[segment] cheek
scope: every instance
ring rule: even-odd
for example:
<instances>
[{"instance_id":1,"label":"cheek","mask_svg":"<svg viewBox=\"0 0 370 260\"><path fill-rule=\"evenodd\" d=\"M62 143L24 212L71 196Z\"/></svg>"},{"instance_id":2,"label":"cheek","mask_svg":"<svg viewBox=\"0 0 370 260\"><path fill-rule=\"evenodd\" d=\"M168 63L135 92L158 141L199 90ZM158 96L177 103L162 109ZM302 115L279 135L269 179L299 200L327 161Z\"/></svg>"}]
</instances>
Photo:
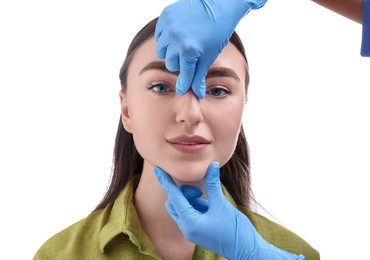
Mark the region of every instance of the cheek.
<instances>
[{"instance_id":1,"label":"cheek","mask_svg":"<svg viewBox=\"0 0 370 260\"><path fill-rule=\"evenodd\" d=\"M131 114L131 120L132 132L135 144L136 147L140 155L148 160L152 160L153 155L158 155L158 146L160 142L164 139L165 128L167 124L168 119L167 118L168 116L166 111L162 111L159 106L155 109L148 103L143 103L139 104L137 103L132 107Z\"/></svg>"},{"instance_id":2,"label":"cheek","mask_svg":"<svg viewBox=\"0 0 370 260\"><path fill-rule=\"evenodd\" d=\"M215 128L215 133L217 140L217 159L220 163L221 166L225 164L231 157L235 150L242 123L242 118L244 107L244 103L236 106L230 106L224 110L222 117L218 121L218 123Z\"/></svg>"},{"instance_id":3,"label":"cheek","mask_svg":"<svg viewBox=\"0 0 370 260\"><path fill-rule=\"evenodd\" d=\"M230 87L232 88L232 94L226 100L218 102L213 101L208 104L211 104L207 106L207 111L210 112L213 118L218 118L219 126L223 128L228 128L231 130L239 127L242 121L244 110L246 103L245 87L241 84Z\"/></svg>"},{"instance_id":4,"label":"cheek","mask_svg":"<svg viewBox=\"0 0 370 260\"><path fill-rule=\"evenodd\" d=\"M146 134L150 135L151 131L155 129L158 125L158 122L163 122L163 113L158 105L152 100L148 97L146 91L139 91L141 86L135 86L134 90L128 96L128 103L130 116L133 134Z\"/></svg>"},{"instance_id":5,"label":"cheek","mask_svg":"<svg viewBox=\"0 0 370 260\"><path fill-rule=\"evenodd\" d=\"M230 159L234 152L237 144L238 137L240 132L241 126L240 124L235 124L234 127L224 128L220 130L220 134L221 138L217 148L218 153L217 157L220 164L222 166Z\"/></svg>"}]
</instances>

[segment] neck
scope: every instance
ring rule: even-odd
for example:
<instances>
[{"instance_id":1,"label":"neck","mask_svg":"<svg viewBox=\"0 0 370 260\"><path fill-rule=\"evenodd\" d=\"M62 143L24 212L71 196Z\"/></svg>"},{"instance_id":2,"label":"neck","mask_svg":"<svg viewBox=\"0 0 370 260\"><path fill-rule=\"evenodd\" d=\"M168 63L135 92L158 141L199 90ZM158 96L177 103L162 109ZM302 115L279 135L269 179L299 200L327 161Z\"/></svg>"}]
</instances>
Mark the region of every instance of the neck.
<instances>
[{"instance_id":1,"label":"neck","mask_svg":"<svg viewBox=\"0 0 370 260\"><path fill-rule=\"evenodd\" d=\"M145 161L144 164L143 171L137 188L135 192L134 199L135 206L142 226L144 230L160 254L164 259L170 259L176 256L175 259L190 259L194 251L195 245L185 239L181 231L165 209L165 203L167 199L167 195L154 176L154 167ZM180 258L179 254L185 254Z\"/></svg>"}]
</instances>

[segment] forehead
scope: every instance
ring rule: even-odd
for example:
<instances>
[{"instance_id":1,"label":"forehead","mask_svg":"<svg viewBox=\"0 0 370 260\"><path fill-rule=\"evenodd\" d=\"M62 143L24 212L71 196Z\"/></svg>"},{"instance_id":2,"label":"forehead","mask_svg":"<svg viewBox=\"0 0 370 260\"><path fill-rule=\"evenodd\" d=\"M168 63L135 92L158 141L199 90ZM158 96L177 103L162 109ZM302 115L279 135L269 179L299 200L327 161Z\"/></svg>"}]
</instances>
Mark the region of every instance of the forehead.
<instances>
[{"instance_id":1,"label":"forehead","mask_svg":"<svg viewBox=\"0 0 370 260\"><path fill-rule=\"evenodd\" d=\"M244 82L246 74L246 62L243 56L239 51L233 44L229 43L223 50L211 66L211 68L222 67L226 67L231 69L235 71L242 82ZM149 63L155 61L162 61L156 55L155 48L156 50L156 40L152 37L141 45L137 50L133 58L132 63L129 70L139 71Z\"/></svg>"}]
</instances>

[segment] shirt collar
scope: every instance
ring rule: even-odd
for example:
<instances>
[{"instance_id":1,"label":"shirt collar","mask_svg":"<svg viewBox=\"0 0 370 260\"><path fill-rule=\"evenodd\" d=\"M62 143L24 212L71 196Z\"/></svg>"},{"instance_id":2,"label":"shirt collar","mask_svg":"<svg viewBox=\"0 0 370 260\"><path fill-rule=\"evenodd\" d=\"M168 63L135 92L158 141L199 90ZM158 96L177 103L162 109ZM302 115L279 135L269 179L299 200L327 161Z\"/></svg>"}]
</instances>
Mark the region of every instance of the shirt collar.
<instances>
[{"instance_id":1,"label":"shirt collar","mask_svg":"<svg viewBox=\"0 0 370 260\"><path fill-rule=\"evenodd\" d=\"M150 240L147 236L143 230L140 222L138 217L136 209L134 205L134 191L141 176L137 175L132 178L131 180L122 191L115 201L111 207L111 209L108 222L104 226L101 231L99 237L99 247L102 254L106 245L111 241L118 235L122 233L126 234L130 237L130 241L137 245L139 249L143 253L147 251L148 254L155 255L157 254Z\"/></svg>"},{"instance_id":2,"label":"shirt collar","mask_svg":"<svg viewBox=\"0 0 370 260\"><path fill-rule=\"evenodd\" d=\"M109 214L109 219L102 229L99 236L99 247L101 252L104 253L105 246L117 236L122 233L126 234L130 237L130 241L137 245L140 251L154 256L155 255L160 258L154 246L147 235L145 233L141 225L134 203L134 191L140 179L140 175L134 175L130 181L122 191L113 204L114 205L106 206L112 209L110 210L107 208L103 210L108 212L102 215ZM223 193L232 205L237 208L237 205L225 187L222 185Z\"/></svg>"}]
</instances>

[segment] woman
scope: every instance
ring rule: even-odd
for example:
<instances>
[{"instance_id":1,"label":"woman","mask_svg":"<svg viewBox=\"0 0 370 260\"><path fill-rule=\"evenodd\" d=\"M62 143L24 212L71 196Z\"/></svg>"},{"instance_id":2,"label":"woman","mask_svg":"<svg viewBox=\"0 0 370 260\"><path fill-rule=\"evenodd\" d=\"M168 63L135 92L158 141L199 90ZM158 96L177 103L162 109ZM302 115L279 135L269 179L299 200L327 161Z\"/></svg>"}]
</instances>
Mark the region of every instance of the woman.
<instances>
[{"instance_id":1,"label":"woman","mask_svg":"<svg viewBox=\"0 0 370 260\"><path fill-rule=\"evenodd\" d=\"M241 250L247 250L249 257L253 252L260 256L266 256L265 251L272 252L284 259L299 259L295 254L302 254L308 259L319 259L318 252L302 239L287 229L249 210L254 201L250 187L249 158L248 149L242 126L242 116L247 97L247 90L249 81L248 68L243 45L235 32L232 36L230 42L212 65L206 77L206 97L199 99L190 91L182 95L176 95L176 82L178 74L167 70L163 60L156 58L154 33L157 19L153 19L136 36L129 47L125 61L120 71L121 89L120 95L121 105L121 113L114 151L114 165L112 178L105 197L90 215L50 238L35 255L35 259L224 259L220 255L239 260ZM220 246L233 252L221 252L215 249L212 237L204 243L204 237L194 238L193 233L185 234L182 219L176 219L178 207L175 200L167 200L167 196L171 196L169 189L177 188L176 184L183 187L184 198L198 215L206 215L211 209L211 205L200 197L204 193L210 195L208 185L210 180L216 179L220 176L225 193L219 202L234 214L241 218L241 224L246 223L248 229L236 228L238 236L231 242L232 249ZM224 223L223 227L213 226L214 230L221 229L225 234L230 233L228 227L233 220L214 214ZM256 241L245 241L244 234ZM256 247L265 249L260 252L253 251ZM240 246L244 240L248 246ZM198 245L190 241L200 241Z\"/></svg>"}]
</instances>

